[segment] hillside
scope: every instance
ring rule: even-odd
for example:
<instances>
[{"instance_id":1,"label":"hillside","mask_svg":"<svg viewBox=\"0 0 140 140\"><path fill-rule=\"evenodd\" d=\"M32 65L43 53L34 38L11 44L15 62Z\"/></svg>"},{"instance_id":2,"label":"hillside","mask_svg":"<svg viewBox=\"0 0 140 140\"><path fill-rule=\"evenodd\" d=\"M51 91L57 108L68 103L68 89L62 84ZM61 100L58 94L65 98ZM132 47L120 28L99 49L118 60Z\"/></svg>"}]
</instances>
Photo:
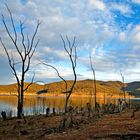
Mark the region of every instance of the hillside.
<instances>
[{"instance_id":1,"label":"hillside","mask_svg":"<svg viewBox=\"0 0 140 140\"><path fill-rule=\"evenodd\" d=\"M9 94L13 95L13 94L17 93L17 84L13 84L9 85L0 85L0 94ZM41 85L36 84L32 84L31 87L30 86L27 92L26 91L27 95L29 93L35 93L39 90L42 90L43 88L43 86ZM29 85L27 84L29 83L25 83L25 86Z\"/></svg>"},{"instance_id":2,"label":"hillside","mask_svg":"<svg viewBox=\"0 0 140 140\"><path fill-rule=\"evenodd\" d=\"M126 88L124 89L127 91L131 94L136 96L140 96L140 82L139 81L135 82L137 81L129 83L128 83Z\"/></svg>"},{"instance_id":3,"label":"hillside","mask_svg":"<svg viewBox=\"0 0 140 140\"><path fill-rule=\"evenodd\" d=\"M53 82L55 83L45 84L47 85L32 84L28 90L25 94L35 94L39 91L46 90L47 88L47 92L50 93L57 93L57 94L61 93L65 91L65 83L63 82ZM104 93L104 92L109 94L110 95L118 94L122 94L121 89L120 91L122 83L118 81L110 81L106 82L102 81L97 81L97 92ZM77 82L74 89L74 93L81 94L92 94L94 89L93 80L80 80L82 81L77 81ZM12 84L10 85L0 85L0 93L3 94L12 94L16 93L16 84ZM69 88L72 83L72 81L68 81L68 86ZM25 83L26 87L28 83Z\"/></svg>"},{"instance_id":4,"label":"hillside","mask_svg":"<svg viewBox=\"0 0 140 140\"><path fill-rule=\"evenodd\" d=\"M100 81L98 81L96 82L97 86L96 84L97 88L97 92L104 92L112 94L116 93L120 93L121 91L120 92L121 87L121 83L117 81L113 82L115 81L106 82ZM93 92L94 87L93 80L80 80L82 81L77 81L76 86L75 84L74 92L77 93L83 93L92 94ZM60 93L65 91L65 86L64 82L57 82L55 83L47 84L46 87L48 90L48 92L51 92ZM68 85L69 87L72 83L72 81L68 81Z\"/></svg>"},{"instance_id":5,"label":"hillside","mask_svg":"<svg viewBox=\"0 0 140 140\"><path fill-rule=\"evenodd\" d=\"M65 90L65 83L63 82L53 82L55 83L50 83L45 85L33 84L29 87L29 89L24 93L27 95L31 95L29 94L36 95L40 90L41 92L39 93L44 93L41 91L44 91L51 94L53 93L58 94L63 93ZM108 82L102 81L96 81L97 91L99 93L108 93L106 94L110 96L115 95L122 95L123 93L121 89L122 89L122 83L119 81L106 81ZM88 80L83 80L77 81L77 82L74 88L74 93L78 94L89 95L93 94L94 88L93 80L87 79ZM140 82L132 82L130 83L126 83L125 86L126 86L125 88L126 92L130 93L132 95L139 96L140 94ZM16 84L13 84L9 85L0 85L0 94L3 95L12 95L17 93L17 88ZM68 81L68 89L72 83L72 81ZM29 83L25 83L25 86L29 85L27 84Z\"/></svg>"}]
</instances>

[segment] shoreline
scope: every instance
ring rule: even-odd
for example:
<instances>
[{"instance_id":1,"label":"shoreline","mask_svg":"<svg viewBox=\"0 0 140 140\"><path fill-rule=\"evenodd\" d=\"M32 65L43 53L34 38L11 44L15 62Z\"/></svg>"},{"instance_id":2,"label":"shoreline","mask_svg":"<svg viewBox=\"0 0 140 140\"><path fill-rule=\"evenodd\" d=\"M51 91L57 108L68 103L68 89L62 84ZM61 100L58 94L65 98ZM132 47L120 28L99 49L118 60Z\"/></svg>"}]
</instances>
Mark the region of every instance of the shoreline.
<instances>
[{"instance_id":1,"label":"shoreline","mask_svg":"<svg viewBox=\"0 0 140 140\"><path fill-rule=\"evenodd\" d=\"M120 113L114 114L106 114L98 118L91 117L89 118L86 116L75 116L74 120L81 120L78 124L70 127L68 125L65 129L59 130L60 124L61 123L63 119L63 115L45 117L45 115L31 116L29 116L25 117L26 121L26 122L22 119L13 118L6 121L4 121L0 119L1 124L0 131L0 137L4 139L10 140L11 138L16 139L20 139L24 140L29 139L36 139L40 140L47 139L49 140L64 139L70 140L75 139L107 139L107 138L111 140L115 139L119 139L123 136L128 138L132 135L136 138L140 138L140 135L135 135L140 133L140 128L140 118L139 120L140 111L136 112L135 118L131 118L132 113L133 109L131 109L119 114Z\"/></svg>"},{"instance_id":2,"label":"shoreline","mask_svg":"<svg viewBox=\"0 0 140 140\"><path fill-rule=\"evenodd\" d=\"M24 96L25 97L31 96L34 97L32 96L37 97L66 97L66 95L62 93L47 93L41 94L29 93L25 93ZM116 94L112 95L108 95L106 92L107 95L103 94L105 93L100 93L100 92L96 94L96 97L99 98L123 98L123 95L118 94L114 95ZM73 93L72 92L71 97L84 97L82 98L87 97L95 98L93 97L95 96L88 93L84 94L85 93ZM15 97L19 95L16 93L10 94L12 93L7 94L9 93L0 93L0 97L3 96L12 96L10 97L15 96ZM126 96L126 100L127 99L137 98L135 96L127 94Z\"/></svg>"}]
</instances>

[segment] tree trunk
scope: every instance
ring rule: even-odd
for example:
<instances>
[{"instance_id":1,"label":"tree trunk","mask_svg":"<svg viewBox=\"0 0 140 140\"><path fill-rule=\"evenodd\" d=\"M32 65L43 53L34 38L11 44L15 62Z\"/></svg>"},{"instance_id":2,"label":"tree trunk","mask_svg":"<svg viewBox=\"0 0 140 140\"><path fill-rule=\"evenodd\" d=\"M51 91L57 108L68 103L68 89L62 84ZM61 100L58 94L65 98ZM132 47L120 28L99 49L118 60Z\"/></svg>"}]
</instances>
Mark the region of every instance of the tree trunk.
<instances>
[{"instance_id":1,"label":"tree trunk","mask_svg":"<svg viewBox=\"0 0 140 140\"><path fill-rule=\"evenodd\" d=\"M95 112L97 108L97 104L96 93L96 84L95 75L95 71L94 74L94 93L95 99L94 97L95 107Z\"/></svg>"},{"instance_id":2,"label":"tree trunk","mask_svg":"<svg viewBox=\"0 0 140 140\"><path fill-rule=\"evenodd\" d=\"M17 112L17 116L20 120L22 118L23 110L23 93L24 93L23 89L24 83L21 87L20 92L18 96L18 103Z\"/></svg>"},{"instance_id":3,"label":"tree trunk","mask_svg":"<svg viewBox=\"0 0 140 140\"><path fill-rule=\"evenodd\" d=\"M23 108L23 100L21 100L21 95L18 96L18 101L17 114L18 119L21 119L22 118Z\"/></svg>"},{"instance_id":4,"label":"tree trunk","mask_svg":"<svg viewBox=\"0 0 140 140\"><path fill-rule=\"evenodd\" d=\"M68 111L68 100L69 100L68 96L66 96L65 107L65 113L69 112Z\"/></svg>"}]
</instances>

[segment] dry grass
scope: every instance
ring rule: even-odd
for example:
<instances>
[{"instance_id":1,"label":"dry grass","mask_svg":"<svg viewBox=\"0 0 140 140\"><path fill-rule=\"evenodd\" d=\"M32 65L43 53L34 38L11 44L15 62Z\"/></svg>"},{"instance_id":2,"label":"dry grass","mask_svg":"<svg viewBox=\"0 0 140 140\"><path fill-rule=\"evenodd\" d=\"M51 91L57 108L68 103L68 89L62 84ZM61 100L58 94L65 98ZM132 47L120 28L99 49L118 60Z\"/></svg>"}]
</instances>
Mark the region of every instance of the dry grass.
<instances>
[{"instance_id":1,"label":"dry grass","mask_svg":"<svg viewBox=\"0 0 140 140\"><path fill-rule=\"evenodd\" d=\"M59 125L62 120L62 116L54 116L46 118L45 116L30 116L26 117L27 122L26 123L22 120L19 120L15 118L5 121L0 120L0 139L3 140L17 140L15 139L24 140L32 139L35 140L91 140L98 139L98 140L102 139L111 140L121 140L126 139L131 140L132 138L135 139L140 139L140 120L139 115L140 117L140 112L137 112L135 119L131 118L132 110L126 110L128 111L122 114L117 114L105 115L100 118L96 120L92 118L88 119L85 117L83 121L83 122L78 125L66 129L60 132L59 133L55 131L53 133L54 128L58 128Z\"/></svg>"}]
</instances>

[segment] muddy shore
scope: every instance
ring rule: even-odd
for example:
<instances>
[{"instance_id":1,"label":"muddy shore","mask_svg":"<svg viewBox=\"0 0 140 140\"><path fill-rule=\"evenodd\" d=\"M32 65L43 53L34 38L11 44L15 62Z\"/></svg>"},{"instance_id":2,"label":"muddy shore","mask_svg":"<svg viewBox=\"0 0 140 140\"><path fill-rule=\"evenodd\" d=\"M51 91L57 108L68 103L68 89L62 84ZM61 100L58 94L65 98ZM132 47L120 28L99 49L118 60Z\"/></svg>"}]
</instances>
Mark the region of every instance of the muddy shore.
<instances>
[{"instance_id":1,"label":"muddy shore","mask_svg":"<svg viewBox=\"0 0 140 140\"><path fill-rule=\"evenodd\" d=\"M76 125L71 126L61 130L57 130L60 126L61 123L63 119L63 116L52 116L46 117L43 115L33 116L29 116L25 117L26 121L26 122L22 119L20 120L16 118L9 119L4 121L0 118L0 140L26 140L30 139L37 140L79 140L101 139L112 140L125 139L129 140L134 139L140 139L140 111L137 112L134 119L131 117L132 113L133 110L129 109L122 113L122 114L118 113L114 114L108 114L104 115L99 118L87 117L83 117L81 122ZM81 119L79 115L76 119Z\"/></svg>"}]
</instances>

